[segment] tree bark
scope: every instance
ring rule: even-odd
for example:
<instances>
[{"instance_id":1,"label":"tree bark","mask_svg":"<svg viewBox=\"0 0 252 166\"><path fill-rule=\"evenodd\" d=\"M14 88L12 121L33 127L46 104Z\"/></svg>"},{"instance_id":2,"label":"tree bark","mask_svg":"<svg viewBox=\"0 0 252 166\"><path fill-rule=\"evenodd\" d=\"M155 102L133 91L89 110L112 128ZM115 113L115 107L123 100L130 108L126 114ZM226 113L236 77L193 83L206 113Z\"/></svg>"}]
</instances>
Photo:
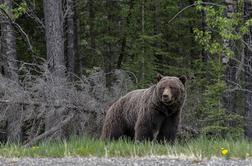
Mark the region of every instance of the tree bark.
<instances>
[{"instance_id":1,"label":"tree bark","mask_svg":"<svg viewBox=\"0 0 252 166\"><path fill-rule=\"evenodd\" d=\"M63 22L63 15L62 4L62 0L43 0L44 8L45 25L46 37L47 58L47 59L49 63L49 68L51 72L53 72L57 71L58 75L59 75L63 76L64 74L65 67L64 54L64 43Z\"/></svg>"},{"instance_id":2,"label":"tree bark","mask_svg":"<svg viewBox=\"0 0 252 166\"><path fill-rule=\"evenodd\" d=\"M104 68L106 79L106 86L107 88L111 88L113 81L113 72L112 74L115 65L115 61L116 57L115 52L116 46L114 41L113 40L116 36L116 32L115 27L116 29L117 22L116 18L118 17L118 12L117 12L119 7L117 1L106 0L107 18L107 26L106 33L107 37L112 38L111 40L105 41L104 63Z\"/></svg>"},{"instance_id":3,"label":"tree bark","mask_svg":"<svg viewBox=\"0 0 252 166\"><path fill-rule=\"evenodd\" d=\"M188 61L187 61L190 66L187 66L191 68L193 65L196 59L200 58L199 57L197 50L195 48L196 44L197 45L195 41L195 37L194 32L195 23L196 19L192 19L194 20L190 20L188 21L189 27L191 44L189 45L191 45L190 54ZM204 24L201 24L205 26L205 19L204 16L202 19L201 17L201 22L204 22L204 23ZM189 3L189 4L193 4L194 2L194 0L190 0ZM206 14L202 12L202 15Z\"/></svg>"},{"instance_id":4,"label":"tree bark","mask_svg":"<svg viewBox=\"0 0 252 166\"><path fill-rule=\"evenodd\" d=\"M76 9L75 4L76 6L76 1L74 0L68 0L66 1L67 5L67 16L66 20L67 28L66 32L67 34L67 51L66 49L67 55L67 70L69 73L70 80L73 80L74 78L73 74L76 74L75 65L76 67L77 49L77 35L76 16Z\"/></svg>"},{"instance_id":5,"label":"tree bark","mask_svg":"<svg viewBox=\"0 0 252 166\"><path fill-rule=\"evenodd\" d=\"M2 13L1 14L1 60L2 64L1 65L1 73L8 78L9 78L14 81L18 82L18 76L17 72L18 68L17 60L16 43L16 36L14 28L10 20ZM12 16L12 9L13 5L11 0L2 0L1 3L5 3L8 8L6 12L11 18Z\"/></svg>"},{"instance_id":6,"label":"tree bark","mask_svg":"<svg viewBox=\"0 0 252 166\"><path fill-rule=\"evenodd\" d=\"M77 52L76 57L75 67L75 71L78 76L81 76L82 74L82 69L84 65L83 63L83 59L81 59L79 50L80 40L80 21L78 17L76 19L76 32L77 36L76 41Z\"/></svg>"},{"instance_id":7,"label":"tree bark","mask_svg":"<svg viewBox=\"0 0 252 166\"><path fill-rule=\"evenodd\" d=\"M245 135L250 139L252 139L252 93L246 91L245 94L245 113L246 113L245 117L246 121L245 130ZM250 91L252 91L252 75L251 77L252 72L251 68L252 62L252 53L249 49L247 45L245 48L245 69L244 67L245 73L245 88ZM244 18L247 20L251 18L252 16L252 2L250 1L244 1ZM252 47L252 26L251 28L250 26L249 31L244 37L245 42L251 47Z\"/></svg>"},{"instance_id":8,"label":"tree bark","mask_svg":"<svg viewBox=\"0 0 252 166\"><path fill-rule=\"evenodd\" d=\"M93 51L91 52L95 52L96 47L95 36L95 18L94 3L96 3L92 0L89 0L88 3L89 7L88 5L89 9L88 7L89 13L89 18L88 22L89 20L90 30L89 28L90 42L91 48Z\"/></svg>"},{"instance_id":9,"label":"tree bark","mask_svg":"<svg viewBox=\"0 0 252 166\"><path fill-rule=\"evenodd\" d=\"M154 34L156 35L160 35L161 33L161 21L160 17L161 7L160 5L161 1L159 0L155 0L155 19ZM162 54L158 54L158 51L155 51L156 62L159 64L159 68L158 66L157 69L156 69L158 73L162 73L162 72L164 68L163 65L164 67L164 56ZM156 49L159 50L161 49L161 45L160 41L157 41L155 45Z\"/></svg>"},{"instance_id":10,"label":"tree bark","mask_svg":"<svg viewBox=\"0 0 252 166\"><path fill-rule=\"evenodd\" d=\"M130 21L131 15L132 15L132 11L134 3L134 0L130 0L129 3L129 11L125 21L124 20L124 24L122 28L123 30L121 31L123 31L121 42L121 49L119 57L117 63L117 67L119 70L122 66L122 63L125 56L126 51L127 39L127 32Z\"/></svg>"},{"instance_id":11,"label":"tree bark","mask_svg":"<svg viewBox=\"0 0 252 166\"><path fill-rule=\"evenodd\" d=\"M223 55L222 63L227 64L227 65L225 73L225 79L228 85L229 84L233 89L238 80L237 75L238 64L237 63L233 58L240 59L238 56L231 58L226 55ZM224 107L226 108L228 112L233 113L236 111L236 91L232 92L227 92L223 94ZM227 4L226 17L228 17L228 18L232 16L232 14L236 12L237 8L237 2L234 0L225 0L226 6ZM223 44L231 50L235 52L235 47L234 43L230 40L225 39ZM233 124L234 126L234 122L230 122L231 127Z\"/></svg>"},{"instance_id":12,"label":"tree bark","mask_svg":"<svg viewBox=\"0 0 252 166\"><path fill-rule=\"evenodd\" d=\"M145 42L143 38L142 45L142 55L141 64L141 68L140 78L143 82L145 79L145 56L144 58L145 52ZM141 27L142 35L144 35L145 31L145 0L142 0L141 7Z\"/></svg>"},{"instance_id":13,"label":"tree bark","mask_svg":"<svg viewBox=\"0 0 252 166\"><path fill-rule=\"evenodd\" d=\"M208 65L210 61L210 56L209 52L204 50L203 48L201 52L202 56L202 59L204 63L208 66ZM201 26L203 30L203 32L205 32L207 28L206 18L206 14L204 10L202 10L201 15ZM203 2L205 2L204 0Z\"/></svg>"}]
</instances>

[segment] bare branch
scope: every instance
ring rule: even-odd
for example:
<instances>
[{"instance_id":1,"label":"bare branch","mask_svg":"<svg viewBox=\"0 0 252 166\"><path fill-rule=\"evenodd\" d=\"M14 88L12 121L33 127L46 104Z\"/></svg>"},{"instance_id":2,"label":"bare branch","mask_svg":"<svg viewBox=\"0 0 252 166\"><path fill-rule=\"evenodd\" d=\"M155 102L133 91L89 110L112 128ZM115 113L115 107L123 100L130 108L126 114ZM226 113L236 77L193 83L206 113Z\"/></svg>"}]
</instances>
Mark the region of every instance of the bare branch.
<instances>
[{"instance_id":1,"label":"bare branch","mask_svg":"<svg viewBox=\"0 0 252 166\"><path fill-rule=\"evenodd\" d=\"M172 22L175 18L186 10L192 7L194 7L198 5L207 5L221 7L226 7L224 5L216 4L217 3L205 2L195 2L192 4L187 6L182 9L171 18L168 22L168 23Z\"/></svg>"},{"instance_id":2,"label":"bare branch","mask_svg":"<svg viewBox=\"0 0 252 166\"><path fill-rule=\"evenodd\" d=\"M18 25L15 21L13 21L6 11L4 9L0 8L1 13L6 16L6 17L10 22L10 23L14 25L25 38L27 43L29 47L29 49L32 53L33 52L33 48L31 44L30 40L28 36L21 27L22 26Z\"/></svg>"}]
</instances>

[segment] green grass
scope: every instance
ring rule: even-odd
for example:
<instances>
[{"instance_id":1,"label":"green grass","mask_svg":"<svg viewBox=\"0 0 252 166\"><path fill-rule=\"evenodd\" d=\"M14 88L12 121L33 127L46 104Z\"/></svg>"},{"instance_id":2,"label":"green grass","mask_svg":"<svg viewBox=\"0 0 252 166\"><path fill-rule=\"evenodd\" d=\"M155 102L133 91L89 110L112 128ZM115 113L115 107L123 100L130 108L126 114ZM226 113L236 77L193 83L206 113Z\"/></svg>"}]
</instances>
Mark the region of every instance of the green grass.
<instances>
[{"instance_id":1,"label":"green grass","mask_svg":"<svg viewBox=\"0 0 252 166\"><path fill-rule=\"evenodd\" d=\"M242 158L252 158L252 143L244 139L235 140L213 139L200 138L190 141L186 143L177 143L174 145L165 144L165 145L150 142L140 143L134 143L130 141L122 140L109 142L99 141L101 140L86 138L73 138L68 141L44 142L36 146L29 148L25 148L21 145L14 144L10 144L0 145L0 156L5 157L22 157L26 156L33 157L54 157L77 156L86 156L109 157L118 157L116 156L125 157L148 156L172 156L176 157L182 156L186 156L198 158L209 158L214 156L221 157L220 153L221 147L228 149L230 152L229 157Z\"/></svg>"}]
</instances>

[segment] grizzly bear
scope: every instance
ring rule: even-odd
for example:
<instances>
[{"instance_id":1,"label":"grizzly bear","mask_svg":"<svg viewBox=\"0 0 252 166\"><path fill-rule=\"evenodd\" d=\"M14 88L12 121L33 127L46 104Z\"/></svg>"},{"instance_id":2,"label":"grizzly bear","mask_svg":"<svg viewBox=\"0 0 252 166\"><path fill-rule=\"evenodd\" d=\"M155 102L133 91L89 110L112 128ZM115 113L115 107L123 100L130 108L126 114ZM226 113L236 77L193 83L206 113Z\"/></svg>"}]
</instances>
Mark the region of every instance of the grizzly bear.
<instances>
[{"instance_id":1,"label":"grizzly bear","mask_svg":"<svg viewBox=\"0 0 252 166\"><path fill-rule=\"evenodd\" d=\"M180 115L183 104L185 100L185 94L186 96L185 88L186 76L179 77L163 76L158 74L157 78L158 82L154 85L146 89L140 89L130 92L113 103L109 109L107 110L105 119L102 130L101 139L117 139L123 136L127 136L137 141L148 140L156 140L160 142L166 142L168 141L172 143L174 142L180 119Z\"/></svg>"}]
</instances>

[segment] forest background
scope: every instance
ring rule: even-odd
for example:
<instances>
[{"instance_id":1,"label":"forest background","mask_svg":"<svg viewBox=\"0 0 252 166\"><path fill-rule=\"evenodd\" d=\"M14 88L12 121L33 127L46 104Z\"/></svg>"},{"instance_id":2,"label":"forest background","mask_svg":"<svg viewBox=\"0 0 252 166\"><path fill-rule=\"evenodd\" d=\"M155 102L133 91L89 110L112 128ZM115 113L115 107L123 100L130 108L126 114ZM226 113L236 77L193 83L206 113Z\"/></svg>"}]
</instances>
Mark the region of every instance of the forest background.
<instances>
[{"instance_id":1,"label":"forest background","mask_svg":"<svg viewBox=\"0 0 252 166\"><path fill-rule=\"evenodd\" d=\"M186 75L188 79L187 84L187 98L182 115L181 130L190 135L204 135L212 137L228 137L237 138L241 137L252 138L252 19L252 1L246 0L104 0L0 0L0 23L1 27L0 46L1 69L0 82L0 141L18 141L28 145L32 145L45 138L67 138L72 135L91 135L95 137L99 137L105 110L115 100L132 89L147 87L155 82L156 73L174 76Z\"/></svg>"}]
</instances>

